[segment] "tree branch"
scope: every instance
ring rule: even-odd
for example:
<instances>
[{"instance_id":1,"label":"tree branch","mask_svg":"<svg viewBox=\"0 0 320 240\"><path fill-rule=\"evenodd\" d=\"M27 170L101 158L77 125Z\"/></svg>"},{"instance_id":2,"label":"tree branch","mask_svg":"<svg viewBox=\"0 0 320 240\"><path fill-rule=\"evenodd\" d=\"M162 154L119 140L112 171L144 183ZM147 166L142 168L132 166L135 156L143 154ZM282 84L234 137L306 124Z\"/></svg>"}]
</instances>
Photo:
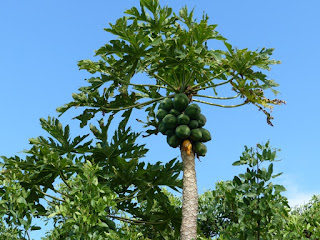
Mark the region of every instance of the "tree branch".
<instances>
[{"instance_id":1,"label":"tree branch","mask_svg":"<svg viewBox=\"0 0 320 240\"><path fill-rule=\"evenodd\" d=\"M147 224L162 224L168 221L156 222L150 222L141 220L133 219L132 219L121 217L116 216L112 215L108 215L110 214L106 215L111 218L117 219L118 220L128 222L126 223L138 224L142 223Z\"/></svg>"},{"instance_id":2,"label":"tree branch","mask_svg":"<svg viewBox=\"0 0 320 240\"><path fill-rule=\"evenodd\" d=\"M39 188L41 187L36 187L38 191L44 195L49 197L55 200L65 202L64 200L50 195L44 192Z\"/></svg>"},{"instance_id":3,"label":"tree branch","mask_svg":"<svg viewBox=\"0 0 320 240\"><path fill-rule=\"evenodd\" d=\"M138 189L136 190L130 194L126 196L125 196L122 198L115 199L115 202L120 202L126 200L128 200L135 197L134 195L139 191Z\"/></svg>"},{"instance_id":4,"label":"tree branch","mask_svg":"<svg viewBox=\"0 0 320 240\"><path fill-rule=\"evenodd\" d=\"M225 108L230 108L239 107L244 105L248 103L249 102L244 101L246 102L240 104L234 105L222 105L208 102L195 99L193 99L193 101L202 103L206 104L220 107Z\"/></svg>"},{"instance_id":5,"label":"tree branch","mask_svg":"<svg viewBox=\"0 0 320 240\"><path fill-rule=\"evenodd\" d=\"M127 107L119 108L113 108L101 107L102 110L111 111L118 111L125 110L141 106L146 106L153 103L163 99L166 98L170 98L174 97L174 95L170 95L168 96L162 97L155 99L142 103L132 105Z\"/></svg>"},{"instance_id":6,"label":"tree branch","mask_svg":"<svg viewBox=\"0 0 320 240\"><path fill-rule=\"evenodd\" d=\"M239 94L238 94L232 97L215 97L211 96L201 95L196 94L196 95L193 96L208 98L213 99L223 100L234 99L238 97L239 96L241 95Z\"/></svg>"},{"instance_id":7,"label":"tree branch","mask_svg":"<svg viewBox=\"0 0 320 240\"><path fill-rule=\"evenodd\" d=\"M61 169L60 172L60 176L63 181L69 189L72 189L68 183L67 184L67 180L64 175Z\"/></svg>"},{"instance_id":8,"label":"tree branch","mask_svg":"<svg viewBox=\"0 0 320 240\"><path fill-rule=\"evenodd\" d=\"M71 196L67 194L62 192L55 189L51 189L55 192L58 193L67 197L71 199L72 197Z\"/></svg>"},{"instance_id":9,"label":"tree branch","mask_svg":"<svg viewBox=\"0 0 320 240\"><path fill-rule=\"evenodd\" d=\"M31 239L29 234L27 230L26 232L27 236L28 236L28 240L30 240Z\"/></svg>"},{"instance_id":10,"label":"tree branch","mask_svg":"<svg viewBox=\"0 0 320 240\"><path fill-rule=\"evenodd\" d=\"M138 190L135 191L128 195L123 197L123 198L116 199L115 202L119 202L131 199L139 196L143 194L143 192L141 192L136 195L134 194L140 191ZM147 191L151 189L151 187L146 190L144 191Z\"/></svg>"}]
</instances>

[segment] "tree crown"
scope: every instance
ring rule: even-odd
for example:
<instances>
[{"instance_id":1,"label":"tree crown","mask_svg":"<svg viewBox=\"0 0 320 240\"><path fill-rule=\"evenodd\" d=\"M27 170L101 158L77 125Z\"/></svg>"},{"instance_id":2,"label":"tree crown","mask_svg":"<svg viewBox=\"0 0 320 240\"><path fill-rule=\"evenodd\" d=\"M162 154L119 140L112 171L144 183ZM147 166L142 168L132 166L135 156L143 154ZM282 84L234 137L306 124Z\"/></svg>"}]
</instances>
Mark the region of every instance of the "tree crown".
<instances>
[{"instance_id":1,"label":"tree crown","mask_svg":"<svg viewBox=\"0 0 320 240\"><path fill-rule=\"evenodd\" d=\"M147 126L157 126L156 120L148 119L154 117L154 110L158 102L167 97L172 97L177 93L185 93L193 101L220 107L236 107L251 103L256 106L266 114L268 124L272 125L271 121L272 117L266 109L272 110L273 106L285 103L284 101L277 99L272 100L266 97L265 90L269 89L275 94L279 93L273 88L279 86L276 82L268 78L261 70L270 70L270 66L281 62L269 59L274 49L264 49L254 51L234 48L216 29L217 25L210 24L208 16L204 14L199 22L193 16L194 10L189 11L186 7L182 8L177 15L169 6L161 7L158 0L140 0L140 9L134 7L124 12L126 16L118 19L115 24L111 24L105 30L117 37L96 51L96 56L102 58L96 62L89 60L79 61L79 68L84 69L93 74L100 72L100 76L88 79L89 86L80 88L80 93L73 94L73 101L57 109L61 114L73 107L82 106L88 108L78 117L83 127L98 111L114 113L135 108L142 108L149 105ZM218 97L217 86L229 85L231 90L235 92L235 96L227 97ZM207 98L211 100L219 100L240 99L240 103L232 105L223 105L212 102L200 100L192 97ZM223 42L227 50L209 49L208 44L210 40ZM144 84L135 83L136 79L134 76L140 73L146 74L148 78ZM213 89L213 95L204 95L200 92L207 93L207 89ZM155 130L148 133L156 133Z\"/></svg>"}]
</instances>

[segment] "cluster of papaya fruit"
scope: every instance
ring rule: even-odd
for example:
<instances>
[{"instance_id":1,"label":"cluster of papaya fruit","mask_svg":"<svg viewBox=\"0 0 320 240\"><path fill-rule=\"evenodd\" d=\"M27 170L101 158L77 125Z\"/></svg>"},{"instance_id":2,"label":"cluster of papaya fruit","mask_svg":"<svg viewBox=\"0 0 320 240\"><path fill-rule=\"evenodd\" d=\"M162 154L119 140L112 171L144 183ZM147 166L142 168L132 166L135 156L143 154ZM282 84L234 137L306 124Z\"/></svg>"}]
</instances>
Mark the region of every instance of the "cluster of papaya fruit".
<instances>
[{"instance_id":1,"label":"cluster of papaya fruit","mask_svg":"<svg viewBox=\"0 0 320 240\"><path fill-rule=\"evenodd\" d=\"M168 98L164 99L160 104L156 116L160 123L158 127L158 131L167 136L167 142L171 147L175 148L181 145L184 140L190 140L191 143L195 152L198 156L205 156L207 149L204 143L211 140L211 135L209 131L203 127L206 123L206 118L201 112L200 107L196 104L190 104L190 101L186 94L182 93L175 95L174 99Z\"/></svg>"}]
</instances>

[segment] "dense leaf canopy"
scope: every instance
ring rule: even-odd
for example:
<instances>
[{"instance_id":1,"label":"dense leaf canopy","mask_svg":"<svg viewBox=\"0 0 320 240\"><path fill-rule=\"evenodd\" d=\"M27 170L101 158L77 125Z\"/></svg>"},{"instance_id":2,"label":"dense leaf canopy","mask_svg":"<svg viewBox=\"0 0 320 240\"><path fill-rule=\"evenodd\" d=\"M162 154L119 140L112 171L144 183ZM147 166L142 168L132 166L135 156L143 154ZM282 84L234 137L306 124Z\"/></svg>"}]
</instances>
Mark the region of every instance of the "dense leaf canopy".
<instances>
[{"instance_id":1,"label":"dense leaf canopy","mask_svg":"<svg viewBox=\"0 0 320 240\"><path fill-rule=\"evenodd\" d=\"M157 126L153 113L156 103L167 97L173 97L175 93L184 92L194 101L221 107L236 107L251 103L256 106L266 114L268 123L271 124L272 115L264 108L272 109L272 105L285 103L277 99L271 100L265 96L265 90L271 89L276 95L277 91L273 88L279 85L272 80L268 79L266 74L261 70L270 70L270 65L277 64L281 62L269 59L274 49L264 49L253 51L246 49L236 49L222 36L216 30L217 25L211 24L207 15L203 15L202 19L198 22L193 16L193 11L188 11L187 7L182 8L178 14L174 13L170 7L161 7L158 0L140 0L140 9L133 7L125 12L126 16L118 19L115 24L111 24L105 30L116 37L104 46L97 50L96 55L102 59L96 62L89 60L83 60L79 62L79 68L84 69L93 74L99 73L100 75L88 79L89 86L79 88L80 92L73 95L73 101L57 109L61 114L73 107L85 107L84 113L77 117L83 127L97 112L114 113L119 111L151 105L147 110L151 119L148 119L147 126ZM223 105L198 99L192 96L214 100L240 99L238 103L233 105ZM217 86L228 85L235 95L230 97L218 96ZM225 45L226 50L212 49L208 47L210 41L219 41ZM135 75L143 73L142 77L147 77L142 84L136 83ZM213 89L212 94L202 95L207 93L206 89ZM149 130L150 134L157 132Z\"/></svg>"}]
</instances>

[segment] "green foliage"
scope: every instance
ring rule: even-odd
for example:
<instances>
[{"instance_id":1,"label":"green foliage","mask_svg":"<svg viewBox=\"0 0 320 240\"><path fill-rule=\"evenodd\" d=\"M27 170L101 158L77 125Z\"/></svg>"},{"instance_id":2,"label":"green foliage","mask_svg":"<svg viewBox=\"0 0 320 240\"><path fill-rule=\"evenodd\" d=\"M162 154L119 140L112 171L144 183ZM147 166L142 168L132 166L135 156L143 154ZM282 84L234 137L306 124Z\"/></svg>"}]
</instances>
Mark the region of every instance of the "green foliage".
<instances>
[{"instance_id":1,"label":"green foliage","mask_svg":"<svg viewBox=\"0 0 320 240\"><path fill-rule=\"evenodd\" d=\"M17 181L15 174L10 174L10 178L3 178L1 175L0 186L0 194L1 198L0 203L0 239L11 239L9 240L26 239L26 230L32 229L36 230L38 227L32 225L32 217L36 212L35 204L27 200L30 195L30 191L26 191Z\"/></svg>"},{"instance_id":2,"label":"green foliage","mask_svg":"<svg viewBox=\"0 0 320 240\"><path fill-rule=\"evenodd\" d=\"M272 150L269 146L269 142L264 145L257 144L256 152L253 148L246 147L239 161L237 161L232 165L247 165L246 172L234 177L233 181L222 181L217 183L214 191L205 193L200 199L200 213L199 217L200 221L200 228L205 237L221 236L227 239L283 239L283 231L288 216L289 206L286 198L281 195L281 192L286 190L283 186L274 184L270 181L277 176L273 172L273 162L276 161L276 150ZM271 162L267 167L263 167L267 162Z\"/></svg>"},{"instance_id":3,"label":"green foliage","mask_svg":"<svg viewBox=\"0 0 320 240\"><path fill-rule=\"evenodd\" d=\"M236 49L223 37L216 30L217 25L209 24L209 18L205 13L198 22L193 16L193 12L184 7L177 14L168 6L161 7L158 0L140 0L140 8L134 7L124 12L126 15L120 18L104 30L114 36L114 40L112 40L96 51L96 56L102 58L96 62L89 60L83 60L79 62L79 68L86 70L93 75L99 72L100 76L94 77L88 79L89 86L81 87L79 93L73 94L73 101L57 109L62 114L72 107L84 107L84 112L75 118L81 120L81 127L85 126L89 120L93 118L97 112L112 113L135 108L140 109L150 105L146 110L148 115L145 127L158 127L154 112L157 103L167 97L174 98L173 106L181 112L185 109L191 100L202 103L222 107L236 107L251 103L256 106L266 114L268 123L271 124L272 116L264 108L272 109L272 105L278 105L285 102L277 99L271 100L266 97L265 90L271 89L276 94L277 83L267 78L266 74L256 69L270 70L270 65L281 63L270 58L274 49L264 49L253 51L246 49ZM193 97L205 97L209 99L240 99L240 103L233 105L223 105L197 99ZM230 86L232 91L237 92L235 97L218 97L217 87L226 84ZM225 44L226 50L214 49L208 49L208 41L221 41ZM134 75L145 73L150 78L143 84L134 83ZM200 92L209 88L213 89L214 96L202 96ZM168 103L163 109L168 111L172 104L171 100L167 99ZM151 128L146 131L150 134L155 134L156 130Z\"/></svg>"},{"instance_id":4,"label":"green foliage","mask_svg":"<svg viewBox=\"0 0 320 240\"><path fill-rule=\"evenodd\" d=\"M131 112L125 112L117 130L112 137L108 138L112 115L105 124L103 119L98 121L98 126L90 125L91 134L76 137L71 140L69 126L63 127L59 120L49 117L48 120L41 119L41 124L44 130L50 135L46 138L41 136L30 140L31 149L26 151L27 155L24 159L17 157L3 157L0 191L1 216L6 216L5 220L14 228L21 229L22 233L31 230L37 230L38 226L32 226L32 218L52 219L57 226L46 239L77 239L87 233L88 239L106 239L107 234L112 230L116 230L116 221L122 221L132 224L149 224L153 232L164 231L171 226L178 228L180 223L179 214L180 209L171 208L168 197L160 190L164 185L178 191L182 186L182 182L178 177L182 169L181 163L174 159L165 164L158 162L154 164L139 162L140 158L144 157L147 151L144 145L137 144L137 139L140 135L125 127ZM156 200L160 203L156 211L150 212ZM89 135L94 136L94 140L84 141ZM56 181L61 183L57 186L52 186ZM141 205L147 206L143 210Z\"/></svg>"},{"instance_id":5,"label":"green foliage","mask_svg":"<svg viewBox=\"0 0 320 240\"><path fill-rule=\"evenodd\" d=\"M284 232L283 239L320 239L320 228L319 230L320 222L320 196L313 196L311 200L307 204L300 206L295 207L291 212L289 220L287 224Z\"/></svg>"},{"instance_id":6,"label":"green foliage","mask_svg":"<svg viewBox=\"0 0 320 240\"><path fill-rule=\"evenodd\" d=\"M116 200L117 194L112 191L108 185L103 183L103 181L99 182L99 166L92 164L89 160L83 164L82 171L78 174L69 182L68 186L62 185L59 191L63 197L57 201L49 202L48 219L53 218L55 223L60 223L59 227L55 228L48 239L54 239L58 236L65 239L76 239L80 236L87 236L87 239L104 239L103 236L111 229L115 229L115 223L112 221L111 214L117 211L115 198Z\"/></svg>"},{"instance_id":7,"label":"green foliage","mask_svg":"<svg viewBox=\"0 0 320 240\"><path fill-rule=\"evenodd\" d=\"M110 121L106 124L100 119L98 127L91 125L91 130L96 138L88 144L82 143L81 148L76 145L69 152L63 151L57 139L61 139L67 134L64 130L46 139L41 137L34 139L31 149L24 160L16 156L11 158L3 157L0 188L1 206L0 236L7 239L25 239L27 231L40 229L31 223L34 217L41 217L46 221L52 218L56 226L44 239L78 239L82 235L86 239L179 239L181 216L181 199L163 189L162 185L177 190L182 184L178 177L183 167L174 159L166 164L146 164L137 160L147 152L144 147L135 143L139 135L124 128L117 129L111 141L106 140ZM199 196L198 234L200 240L216 238L223 239L312 239L319 238L318 226L320 222L319 207L319 197L314 196L311 202L290 212L286 198L281 195L284 187L270 182L280 174L273 174L273 164L276 160L276 150L271 149L268 143L264 145L258 144L256 150L246 147L239 161L234 162L235 166L242 165L247 166L246 171L234 177L233 181L221 181L216 184L216 189ZM48 121L41 121L47 131L57 128L64 129L58 120L51 121L50 117ZM54 187L52 181L60 177L60 184ZM126 115L121 125L125 128ZM57 172L56 177L52 180L53 172ZM48 206L43 205L43 200L47 201ZM76 141L68 139L69 144ZM51 168L56 170L51 172Z\"/></svg>"},{"instance_id":8,"label":"green foliage","mask_svg":"<svg viewBox=\"0 0 320 240\"><path fill-rule=\"evenodd\" d=\"M0 221L0 237L1 239L14 240L26 239L25 236L25 235L22 230L16 227L8 226L1 220Z\"/></svg>"}]
</instances>

